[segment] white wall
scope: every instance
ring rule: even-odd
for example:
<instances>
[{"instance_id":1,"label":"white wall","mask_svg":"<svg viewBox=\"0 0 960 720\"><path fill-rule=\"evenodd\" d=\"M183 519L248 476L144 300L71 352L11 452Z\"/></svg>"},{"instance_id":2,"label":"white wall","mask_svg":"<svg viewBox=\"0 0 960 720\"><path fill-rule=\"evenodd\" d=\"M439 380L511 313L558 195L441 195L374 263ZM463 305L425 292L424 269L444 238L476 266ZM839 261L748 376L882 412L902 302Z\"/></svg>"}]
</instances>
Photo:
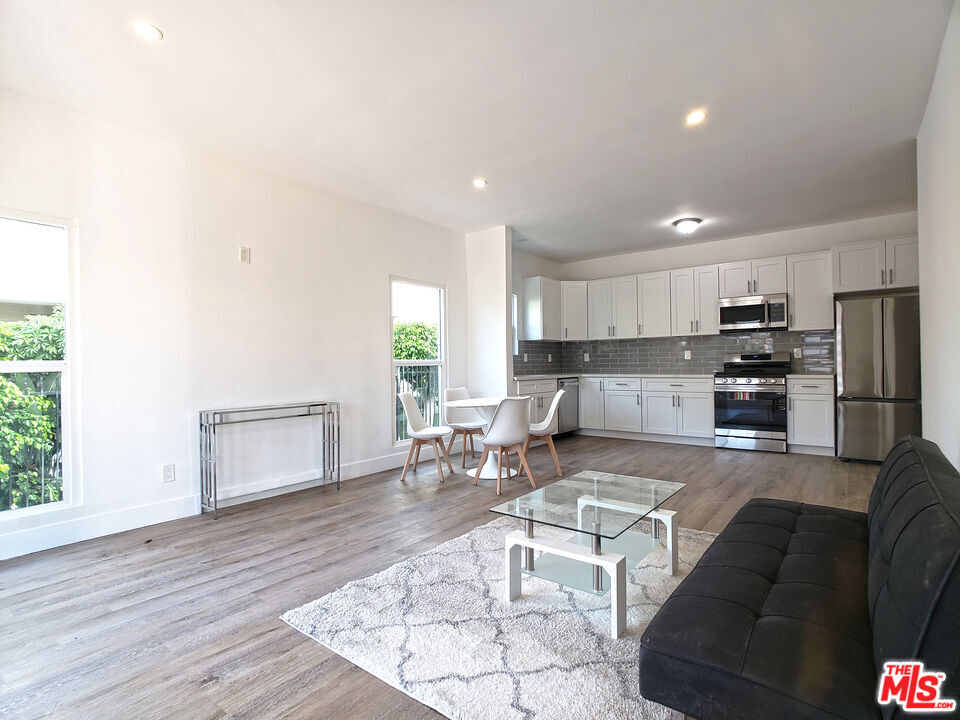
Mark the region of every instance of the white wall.
<instances>
[{"instance_id":1,"label":"white wall","mask_svg":"<svg viewBox=\"0 0 960 720\"><path fill-rule=\"evenodd\" d=\"M960 306L960 2L954 7L942 46L935 77L918 137L918 214L920 253L921 348L923 389L923 416L924 436L939 444L944 453L956 467L960 468L960 333L956 322Z\"/></svg>"},{"instance_id":2,"label":"white wall","mask_svg":"<svg viewBox=\"0 0 960 720\"><path fill-rule=\"evenodd\" d=\"M918 216L914 211L837 223L828 224L735 238L566 263L562 265L562 279L584 280L655 271L829 249L833 244L901 235L916 234Z\"/></svg>"},{"instance_id":3,"label":"white wall","mask_svg":"<svg viewBox=\"0 0 960 720\"><path fill-rule=\"evenodd\" d=\"M473 396L507 396L512 370L511 275L512 261L510 228L498 226L466 235L466 261L470 269L467 279L468 373L468 386Z\"/></svg>"},{"instance_id":4,"label":"white wall","mask_svg":"<svg viewBox=\"0 0 960 720\"><path fill-rule=\"evenodd\" d=\"M564 270L562 264L545 258L521 251L514 247L512 254L512 292L522 296L523 279L529 277L542 276L559 280Z\"/></svg>"},{"instance_id":5,"label":"white wall","mask_svg":"<svg viewBox=\"0 0 960 720\"><path fill-rule=\"evenodd\" d=\"M400 465L405 449L392 446L393 396L389 307L390 274L448 286L450 383L466 382L466 255L462 234L249 169L168 142L88 119L29 97L0 90L0 206L78 220L77 310L82 316L74 357L81 400L77 440L82 451L82 505L0 516L0 558L192 513L198 511L197 410L208 407L329 398L344 400L342 434L344 478ZM161 464L177 463L177 482L161 484ZM238 245L252 246L252 265L238 264Z\"/></svg>"}]
</instances>

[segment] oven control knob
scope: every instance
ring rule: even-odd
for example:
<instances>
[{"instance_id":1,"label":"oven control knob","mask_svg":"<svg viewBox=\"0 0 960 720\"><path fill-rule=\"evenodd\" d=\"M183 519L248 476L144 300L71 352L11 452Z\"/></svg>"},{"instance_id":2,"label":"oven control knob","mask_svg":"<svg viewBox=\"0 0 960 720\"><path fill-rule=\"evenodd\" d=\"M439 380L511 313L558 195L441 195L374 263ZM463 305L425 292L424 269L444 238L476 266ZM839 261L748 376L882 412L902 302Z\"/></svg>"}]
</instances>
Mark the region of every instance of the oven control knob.
<instances>
[{"instance_id":1,"label":"oven control knob","mask_svg":"<svg viewBox=\"0 0 960 720\"><path fill-rule=\"evenodd\" d=\"M722 378L721 377L720 382L725 384L729 382L729 379L727 378Z\"/></svg>"},{"instance_id":2,"label":"oven control knob","mask_svg":"<svg viewBox=\"0 0 960 720\"><path fill-rule=\"evenodd\" d=\"M753 382L753 379L751 378L745 378L744 381L745 383L749 383L748 384Z\"/></svg>"},{"instance_id":3,"label":"oven control knob","mask_svg":"<svg viewBox=\"0 0 960 720\"><path fill-rule=\"evenodd\" d=\"M762 378L758 381L761 383L767 383L768 381L766 379Z\"/></svg>"}]
</instances>

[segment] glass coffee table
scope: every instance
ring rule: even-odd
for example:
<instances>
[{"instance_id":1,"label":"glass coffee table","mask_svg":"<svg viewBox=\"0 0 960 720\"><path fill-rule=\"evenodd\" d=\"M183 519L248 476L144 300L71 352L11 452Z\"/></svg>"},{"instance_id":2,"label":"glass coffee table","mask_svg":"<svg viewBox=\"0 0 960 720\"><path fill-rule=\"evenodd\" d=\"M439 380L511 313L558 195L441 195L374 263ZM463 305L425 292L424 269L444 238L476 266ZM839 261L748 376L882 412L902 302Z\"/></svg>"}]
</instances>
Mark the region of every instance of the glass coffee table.
<instances>
[{"instance_id":1,"label":"glass coffee table","mask_svg":"<svg viewBox=\"0 0 960 720\"><path fill-rule=\"evenodd\" d=\"M626 570L642 561L661 541L659 522L664 525L670 575L677 572L677 526L674 520L675 511L659 509L662 504L684 488L686 484L594 471L584 471L491 508L492 512L517 518L523 521L523 530L509 533L505 539L506 582L505 597L509 602L521 595L521 577L523 573L596 594L611 593L611 634L614 639L622 635L626 622ZM567 540L534 536L534 528L537 523L574 531ZM650 533L630 531L643 518L650 519ZM543 553L534 560L534 551Z\"/></svg>"}]
</instances>

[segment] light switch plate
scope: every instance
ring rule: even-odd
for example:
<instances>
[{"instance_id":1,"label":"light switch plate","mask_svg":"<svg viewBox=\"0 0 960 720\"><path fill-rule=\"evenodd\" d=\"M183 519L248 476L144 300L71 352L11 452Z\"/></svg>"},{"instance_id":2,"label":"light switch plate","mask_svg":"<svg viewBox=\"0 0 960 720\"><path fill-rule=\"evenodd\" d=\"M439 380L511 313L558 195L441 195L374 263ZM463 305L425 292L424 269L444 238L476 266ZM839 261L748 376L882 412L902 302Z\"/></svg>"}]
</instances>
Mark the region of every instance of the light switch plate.
<instances>
[{"instance_id":1,"label":"light switch plate","mask_svg":"<svg viewBox=\"0 0 960 720\"><path fill-rule=\"evenodd\" d=\"M585 353L583 354L584 360L584 362L589 362L590 360L590 355L589 353Z\"/></svg>"},{"instance_id":2,"label":"light switch plate","mask_svg":"<svg viewBox=\"0 0 960 720\"><path fill-rule=\"evenodd\" d=\"M176 478L175 473L175 464L168 464L163 466L162 471L162 481L165 483L169 483L174 482Z\"/></svg>"},{"instance_id":3,"label":"light switch plate","mask_svg":"<svg viewBox=\"0 0 960 720\"><path fill-rule=\"evenodd\" d=\"M528 355L529 354L525 353L523 355L523 362L528 362Z\"/></svg>"},{"instance_id":4,"label":"light switch plate","mask_svg":"<svg viewBox=\"0 0 960 720\"><path fill-rule=\"evenodd\" d=\"M684 353L684 359L687 360L691 360L692 358L692 354L690 350L685 350Z\"/></svg>"},{"instance_id":5,"label":"light switch plate","mask_svg":"<svg viewBox=\"0 0 960 720\"><path fill-rule=\"evenodd\" d=\"M251 248L244 246L240 246L239 251L239 260L241 264L251 264L252 260Z\"/></svg>"},{"instance_id":6,"label":"light switch plate","mask_svg":"<svg viewBox=\"0 0 960 720\"><path fill-rule=\"evenodd\" d=\"M549 354L548 352L547 359L547 363L552 362L552 354Z\"/></svg>"},{"instance_id":7,"label":"light switch plate","mask_svg":"<svg viewBox=\"0 0 960 720\"><path fill-rule=\"evenodd\" d=\"M793 352L794 358L801 359L802 357L802 348L798 347L794 348Z\"/></svg>"}]
</instances>

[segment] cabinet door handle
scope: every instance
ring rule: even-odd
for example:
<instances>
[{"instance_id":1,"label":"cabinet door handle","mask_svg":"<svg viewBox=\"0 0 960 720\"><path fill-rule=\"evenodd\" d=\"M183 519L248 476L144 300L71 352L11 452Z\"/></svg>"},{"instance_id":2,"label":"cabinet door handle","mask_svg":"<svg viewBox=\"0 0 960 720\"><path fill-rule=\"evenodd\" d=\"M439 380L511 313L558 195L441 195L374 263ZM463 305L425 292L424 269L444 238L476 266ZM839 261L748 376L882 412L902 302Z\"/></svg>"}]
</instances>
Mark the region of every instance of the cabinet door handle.
<instances>
[{"instance_id":1,"label":"cabinet door handle","mask_svg":"<svg viewBox=\"0 0 960 720\"><path fill-rule=\"evenodd\" d=\"M789 325L792 327L794 324L794 315L791 313L789 316Z\"/></svg>"},{"instance_id":2,"label":"cabinet door handle","mask_svg":"<svg viewBox=\"0 0 960 720\"><path fill-rule=\"evenodd\" d=\"M675 404L676 396L672 394L671 397L671 406L675 408L676 406Z\"/></svg>"},{"instance_id":3,"label":"cabinet door handle","mask_svg":"<svg viewBox=\"0 0 960 720\"><path fill-rule=\"evenodd\" d=\"M568 328L564 328L564 336L565 338L568 337Z\"/></svg>"},{"instance_id":4,"label":"cabinet door handle","mask_svg":"<svg viewBox=\"0 0 960 720\"><path fill-rule=\"evenodd\" d=\"M801 389L802 388L816 389L820 386L814 385L800 385Z\"/></svg>"},{"instance_id":5,"label":"cabinet door handle","mask_svg":"<svg viewBox=\"0 0 960 720\"><path fill-rule=\"evenodd\" d=\"M694 327L694 323L692 319L690 322L690 331L693 332Z\"/></svg>"},{"instance_id":6,"label":"cabinet door handle","mask_svg":"<svg viewBox=\"0 0 960 720\"><path fill-rule=\"evenodd\" d=\"M641 402L640 395L640 393L637 393L637 406L640 406Z\"/></svg>"},{"instance_id":7,"label":"cabinet door handle","mask_svg":"<svg viewBox=\"0 0 960 720\"><path fill-rule=\"evenodd\" d=\"M792 411L793 407L793 399L791 398L788 403L788 410L791 411Z\"/></svg>"},{"instance_id":8,"label":"cabinet door handle","mask_svg":"<svg viewBox=\"0 0 960 720\"><path fill-rule=\"evenodd\" d=\"M642 335L642 324L638 324L638 336L641 335Z\"/></svg>"},{"instance_id":9,"label":"cabinet door handle","mask_svg":"<svg viewBox=\"0 0 960 720\"><path fill-rule=\"evenodd\" d=\"M670 383L669 385L672 387L683 387L683 384L681 383Z\"/></svg>"},{"instance_id":10,"label":"cabinet door handle","mask_svg":"<svg viewBox=\"0 0 960 720\"><path fill-rule=\"evenodd\" d=\"M884 281L885 277L884 271L881 267L880 272L880 284L882 285L886 283Z\"/></svg>"},{"instance_id":11,"label":"cabinet door handle","mask_svg":"<svg viewBox=\"0 0 960 720\"><path fill-rule=\"evenodd\" d=\"M700 322L699 320L695 320L695 331L698 332L700 331Z\"/></svg>"},{"instance_id":12,"label":"cabinet door handle","mask_svg":"<svg viewBox=\"0 0 960 720\"><path fill-rule=\"evenodd\" d=\"M889 284L893 284L894 280L894 269L891 267L888 272L889 280Z\"/></svg>"},{"instance_id":13,"label":"cabinet door handle","mask_svg":"<svg viewBox=\"0 0 960 720\"><path fill-rule=\"evenodd\" d=\"M754 282L754 292L758 292L758 280L755 279Z\"/></svg>"},{"instance_id":14,"label":"cabinet door handle","mask_svg":"<svg viewBox=\"0 0 960 720\"><path fill-rule=\"evenodd\" d=\"M615 337L616 335L616 333L615 324L612 328L611 336Z\"/></svg>"},{"instance_id":15,"label":"cabinet door handle","mask_svg":"<svg viewBox=\"0 0 960 720\"><path fill-rule=\"evenodd\" d=\"M751 291L751 282L748 278L747 285L747 289L748 295Z\"/></svg>"}]
</instances>

